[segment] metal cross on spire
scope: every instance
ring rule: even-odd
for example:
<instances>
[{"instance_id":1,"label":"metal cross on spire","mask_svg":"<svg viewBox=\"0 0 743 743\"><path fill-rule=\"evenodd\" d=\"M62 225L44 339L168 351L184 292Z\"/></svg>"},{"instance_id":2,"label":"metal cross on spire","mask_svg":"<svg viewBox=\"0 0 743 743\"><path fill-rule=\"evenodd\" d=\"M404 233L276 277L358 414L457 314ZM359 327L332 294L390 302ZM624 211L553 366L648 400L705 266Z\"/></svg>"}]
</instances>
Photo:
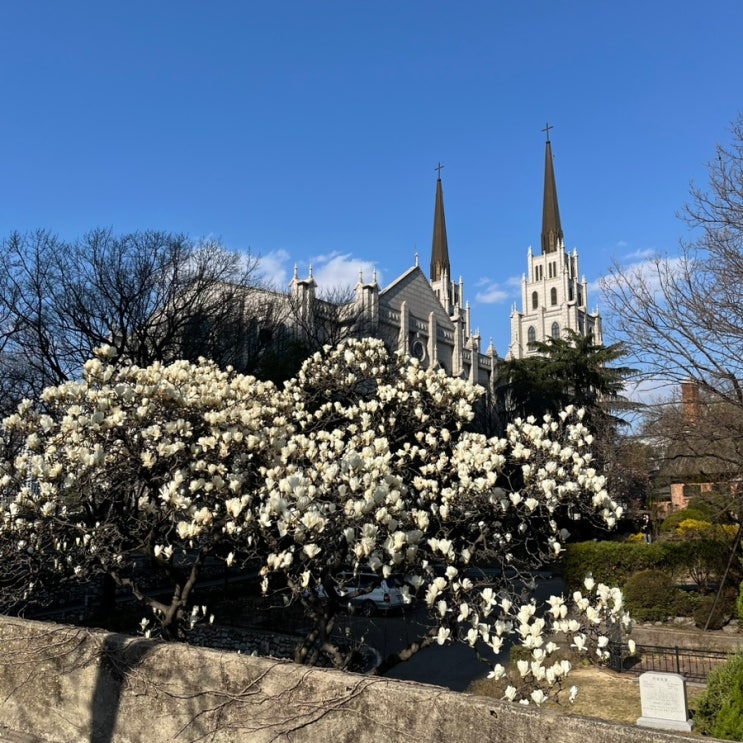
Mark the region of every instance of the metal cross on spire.
<instances>
[{"instance_id":1,"label":"metal cross on spire","mask_svg":"<svg viewBox=\"0 0 743 743\"><path fill-rule=\"evenodd\" d=\"M541 131L546 132L546 141L550 143L549 133L550 129L554 128L554 126L550 125L547 122L545 128Z\"/></svg>"},{"instance_id":2,"label":"metal cross on spire","mask_svg":"<svg viewBox=\"0 0 743 743\"><path fill-rule=\"evenodd\" d=\"M441 174L440 176L441 170L446 166L444 166L439 162L437 166L438 167L433 168L438 172L438 177L440 180Z\"/></svg>"}]
</instances>

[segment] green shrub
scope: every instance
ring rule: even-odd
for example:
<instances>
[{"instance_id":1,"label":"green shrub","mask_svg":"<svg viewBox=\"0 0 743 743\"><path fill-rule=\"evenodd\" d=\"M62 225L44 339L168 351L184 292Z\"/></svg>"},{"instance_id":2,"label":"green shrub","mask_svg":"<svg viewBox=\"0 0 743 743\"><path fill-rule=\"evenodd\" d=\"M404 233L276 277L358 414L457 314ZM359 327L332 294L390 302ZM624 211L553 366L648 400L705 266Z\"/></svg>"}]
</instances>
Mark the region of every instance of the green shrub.
<instances>
[{"instance_id":1,"label":"green shrub","mask_svg":"<svg viewBox=\"0 0 743 743\"><path fill-rule=\"evenodd\" d=\"M682 541L659 541L651 544L631 542L587 542L568 544L563 557L563 572L568 591L580 590L585 576L590 573L597 581L612 585L623 585L634 573L649 569L662 570L672 577L689 575L704 591L709 578L720 575L727 562L731 542L705 539L690 539Z\"/></svg>"},{"instance_id":2,"label":"green shrub","mask_svg":"<svg viewBox=\"0 0 743 743\"><path fill-rule=\"evenodd\" d=\"M672 512L662 521L660 528L661 533L667 533L675 531L684 520L693 520L703 522L708 521L706 512L699 508L693 508L687 507L687 508Z\"/></svg>"},{"instance_id":3,"label":"green shrub","mask_svg":"<svg viewBox=\"0 0 743 743\"><path fill-rule=\"evenodd\" d=\"M675 613L678 592L670 576L662 571L652 569L637 572L628 579L624 586L625 605L631 616L638 621L664 621L669 616Z\"/></svg>"},{"instance_id":4,"label":"green shrub","mask_svg":"<svg viewBox=\"0 0 743 743\"><path fill-rule=\"evenodd\" d=\"M585 576L590 573L596 581L611 585L622 585L633 574L641 570L655 568L665 568L669 561L664 545L660 543L608 542L590 542L567 544L563 560L564 577L568 591L581 590Z\"/></svg>"},{"instance_id":5,"label":"green shrub","mask_svg":"<svg viewBox=\"0 0 743 743\"><path fill-rule=\"evenodd\" d=\"M739 587L739 591L737 599L737 613L738 619L743 621L743 582L742 580Z\"/></svg>"},{"instance_id":6,"label":"green shrub","mask_svg":"<svg viewBox=\"0 0 743 743\"><path fill-rule=\"evenodd\" d=\"M662 522L660 527L661 533L676 530L681 522L688 519L716 524L730 524L737 520L731 518L731 504L732 500L729 496L715 493L707 493L702 496L695 496L690 499L686 508L670 513Z\"/></svg>"},{"instance_id":7,"label":"green shrub","mask_svg":"<svg viewBox=\"0 0 743 743\"><path fill-rule=\"evenodd\" d=\"M732 540L723 535L719 538L700 538L677 541L667 543L667 554L672 555L672 559L679 571L688 575L703 593L707 593L709 582L719 577L724 573L732 545Z\"/></svg>"},{"instance_id":8,"label":"green shrub","mask_svg":"<svg viewBox=\"0 0 743 743\"><path fill-rule=\"evenodd\" d=\"M672 614L683 617L693 617L700 597L697 593L679 589L676 590L673 606L673 610Z\"/></svg>"},{"instance_id":9,"label":"green shrub","mask_svg":"<svg viewBox=\"0 0 743 743\"><path fill-rule=\"evenodd\" d=\"M743 740L743 654L738 652L725 663L709 675L707 681L707 689L699 699L694 720L698 732L726 740Z\"/></svg>"},{"instance_id":10,"label":"green shrub","mask_svg":"<svg viewBox=\"0 0 743 743\"><path fill-rule=\"evenodd\" d=\"M700 628L707 628L711 630L719 630L729 622L735 611L735 597L728 592L725 592L716 603L716 595L710 595L700 596L693 614L695 625Z\"/></svg>"}]
</instances>

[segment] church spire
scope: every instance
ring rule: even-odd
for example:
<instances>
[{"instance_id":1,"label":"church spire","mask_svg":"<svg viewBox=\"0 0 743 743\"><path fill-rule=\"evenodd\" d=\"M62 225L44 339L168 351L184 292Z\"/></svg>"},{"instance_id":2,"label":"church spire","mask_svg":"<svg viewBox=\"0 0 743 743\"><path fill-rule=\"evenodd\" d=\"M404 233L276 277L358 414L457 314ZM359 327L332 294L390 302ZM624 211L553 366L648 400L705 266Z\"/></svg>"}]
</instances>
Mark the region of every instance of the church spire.
<instances>
[{"instance_id":1,"label":"church spire","mask_svg":"<svg viewBox=\"0 0 743 743\"><path fill-rule=\"evenodd\" d=\"M443 167L440 163L437 167L438 175L436 190L434 222L430 274L430 281L439 281L445 271L447 278L451 275L443 200L443 193L440 172Z\"/></svg>"},{"instance_id":2,"label":"church spire","mask_svg":"<svg viewBox=\"0 0 743 743\"><path fill-rule=\"evenodd\" d=\"M548 123L544 130L547 136L546 142L543 210L542 231L541 236L542 254L556 252L563 242L563 233L560 219L554 170L549 131L552 127Z\"/></svg>"}]
</instances>

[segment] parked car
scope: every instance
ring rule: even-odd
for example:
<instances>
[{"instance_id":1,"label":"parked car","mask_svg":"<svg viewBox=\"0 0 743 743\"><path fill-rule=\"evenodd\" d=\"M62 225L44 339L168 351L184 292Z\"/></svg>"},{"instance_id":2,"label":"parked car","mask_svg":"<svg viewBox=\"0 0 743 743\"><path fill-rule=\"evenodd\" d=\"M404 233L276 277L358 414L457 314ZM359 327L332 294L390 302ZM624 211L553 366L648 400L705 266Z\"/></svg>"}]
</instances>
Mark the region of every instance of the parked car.
<instances>
[{"instance_id":1,"label":"parked car","mask_svg":"<svg viewBox=\"0 0 743 743\"><path fill-rule=\"evenodd\" d=\"M340 596L348 597L349 611L366 616L371 616L379 612L386 613L393 609L400 609L404 606L403 596L401 591L402 579L398 576L391 576L385 580L381 575L370 573L343 573L338 576L338 586L337 590Z\"/></svg>"}]
</instances>

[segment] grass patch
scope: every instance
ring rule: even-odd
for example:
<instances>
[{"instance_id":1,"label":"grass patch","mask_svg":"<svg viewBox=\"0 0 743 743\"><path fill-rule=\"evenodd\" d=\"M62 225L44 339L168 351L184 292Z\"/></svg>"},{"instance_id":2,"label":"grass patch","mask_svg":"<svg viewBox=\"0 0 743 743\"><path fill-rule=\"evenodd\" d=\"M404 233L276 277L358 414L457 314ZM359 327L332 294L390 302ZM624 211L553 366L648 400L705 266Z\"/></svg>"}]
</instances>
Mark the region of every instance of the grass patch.
<instances>
[{"instance_id":1,"label":"grass patch","mask_svg":"<svg viewBox=\"0 0 743 743\"><path fill-rule=\"evenodd\" d=\"M621 674L605 669L587 666L574 668L567 677L568 685L575 685L580 689L574 704L552 704L548 702L545 706L556 712L591 717L622 724L635 725L636 721L641 715L641 708L638 678L633 675ZM473 682L468 689L468 693L498 698L502 698L502 687L496 682L486 679L480 679ZM687 698L690 708L694 709L696 700L704 690L704 687L687 685Z\"/></svg>"}]
</instances>

